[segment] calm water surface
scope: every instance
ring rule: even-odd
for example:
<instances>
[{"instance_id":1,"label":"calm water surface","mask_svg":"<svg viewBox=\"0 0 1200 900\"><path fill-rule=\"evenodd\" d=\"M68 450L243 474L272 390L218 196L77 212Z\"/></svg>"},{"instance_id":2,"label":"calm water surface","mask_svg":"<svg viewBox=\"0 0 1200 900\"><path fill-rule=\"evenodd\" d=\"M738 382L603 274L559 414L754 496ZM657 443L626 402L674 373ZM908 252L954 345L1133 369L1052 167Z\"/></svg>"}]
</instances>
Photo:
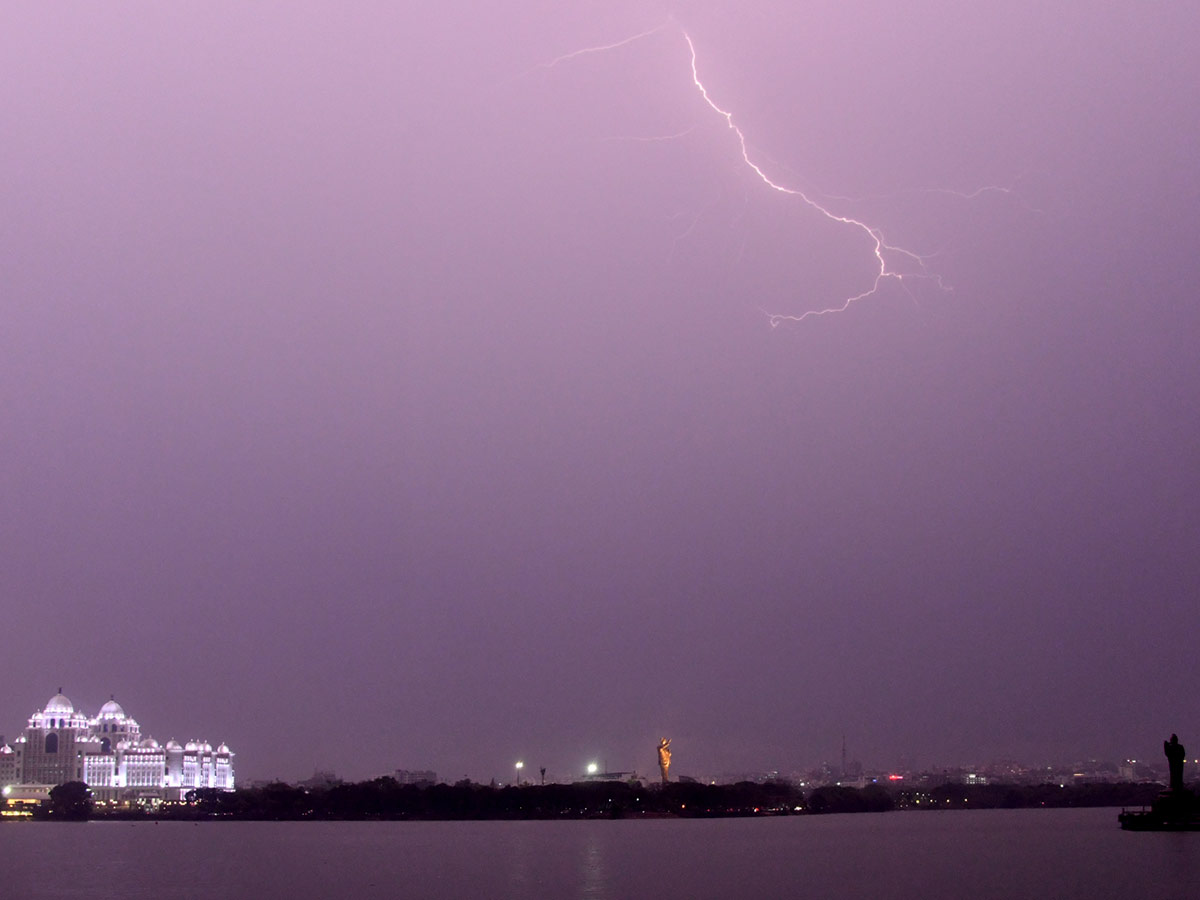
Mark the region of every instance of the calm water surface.
<instances>
[{"instance_id":1,"label":"calm water surface","mask_svg":"<svg viewBox=\"0 0 1200 900\"><path fill-rule=\"evenodd\" d=\"M1115 809L900 813L766 819L532 822L308 823L0 823L0 888L5 896L32 898L248 898L587 898L591 900L622 898L894 898L898 900L1019 898L1181 900L1200 898L1200 834L1124 833L1117 828Z\"/></svg>"}]
</instances>

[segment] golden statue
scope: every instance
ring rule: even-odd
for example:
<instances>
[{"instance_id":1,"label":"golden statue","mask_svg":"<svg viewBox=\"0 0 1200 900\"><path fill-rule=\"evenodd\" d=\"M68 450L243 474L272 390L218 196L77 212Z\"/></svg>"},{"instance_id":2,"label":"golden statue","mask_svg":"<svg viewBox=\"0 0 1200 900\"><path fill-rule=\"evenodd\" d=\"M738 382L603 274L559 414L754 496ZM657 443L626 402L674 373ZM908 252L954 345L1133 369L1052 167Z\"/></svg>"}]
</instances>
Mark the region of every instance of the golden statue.
<instances>
[{"instance_id":1,"label":"golden statue","mask_svg":"<svg viewBox=\"0 0 1200 900\"><path fill-rule=\"evenodd\" d=\"M665 785L668 781L668 775L671 759L670 738L662 737L658 746L658 753L659 765L662 777L662 781Z\"/></svg>"}]
</instances>

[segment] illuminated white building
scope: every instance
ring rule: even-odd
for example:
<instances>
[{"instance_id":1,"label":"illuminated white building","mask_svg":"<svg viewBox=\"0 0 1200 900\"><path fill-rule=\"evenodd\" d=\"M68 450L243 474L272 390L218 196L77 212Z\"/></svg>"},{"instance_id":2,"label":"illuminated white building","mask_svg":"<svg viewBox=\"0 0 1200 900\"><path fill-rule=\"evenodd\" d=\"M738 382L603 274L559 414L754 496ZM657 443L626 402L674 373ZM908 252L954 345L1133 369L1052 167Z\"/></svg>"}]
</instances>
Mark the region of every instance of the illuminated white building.
<instances>
[{"instance_id":1,"label":"illuminated white building","mask_svg":"<svg viewBox=\"0 0 1200 900\"><path fill-rule=\"evenodd\" d=\"M70 781L85 781L98 800L177 800L193 788L234 789L233 752L223 743L215 749L205 741L191 741L183 745L173 740L161 745L151 737L143 737L138 723L113 699L105 703L94 718L83 715L60 690L41 711L31 716L23 734L11 745L0 746L0 785L55 785Z\"/></svg>"}]
</instances>

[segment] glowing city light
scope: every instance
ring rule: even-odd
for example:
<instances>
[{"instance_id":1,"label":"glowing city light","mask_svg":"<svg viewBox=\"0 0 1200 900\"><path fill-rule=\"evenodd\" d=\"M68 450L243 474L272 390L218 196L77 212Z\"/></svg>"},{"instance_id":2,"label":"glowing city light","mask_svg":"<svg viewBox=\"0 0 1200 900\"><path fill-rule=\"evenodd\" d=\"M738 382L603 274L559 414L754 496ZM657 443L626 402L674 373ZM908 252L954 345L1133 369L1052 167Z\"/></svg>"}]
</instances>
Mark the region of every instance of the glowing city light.
<instances>
[{"instance_id":1,"label":"glowing city light","mask_svg":"<svg viewBox=\"0 0 1200 900\"><path fill-rule=\"evenodd\" d=\"M587 772L589 775L593 775L597 773L599 768L598 764L594 762L587 764Z\"/></svg>"}]
</instances>

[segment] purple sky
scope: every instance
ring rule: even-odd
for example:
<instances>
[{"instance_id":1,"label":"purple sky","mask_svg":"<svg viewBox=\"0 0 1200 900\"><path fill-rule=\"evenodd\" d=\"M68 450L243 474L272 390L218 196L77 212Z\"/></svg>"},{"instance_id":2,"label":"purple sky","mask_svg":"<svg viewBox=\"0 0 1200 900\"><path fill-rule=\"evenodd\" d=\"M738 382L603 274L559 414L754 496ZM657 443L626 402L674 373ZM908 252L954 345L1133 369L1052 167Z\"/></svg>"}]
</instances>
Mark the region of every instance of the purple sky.
<instances>
[{"instance_id":1,"label":"purple sky","mask_svg":"<svg viewBox=\"0 0 1200 900\"><path fill-rule=\"evenodd\" d=\"M227 740L245 777L306 777L316 765L360 778L399 768L435 768L443 777L508 778L516 758L564 776L592 759L649 772L658 736L671 735L679 773L798 767L837 757L842 735L865 764L1149 755L1170 731L1200 744L1196 612L1200 589L1200 313L1197 12L1193 3L1002 3L985 12L959 1L767 3L470 3L180 2L8 3L0 17L0 586L6 620L0 731L11 738L58 687L91 712L112 692L156 738ZM878 270L869 236L763 184L741 158L737 137L694 87L685 29L712 100L730 112L769 178L878 229L944 279L889 280L845 312L772 327L766 313L801 316L869 289ZM615 49L537 66L663 25L658 32Z\"/></svg>"}]
</instances>

